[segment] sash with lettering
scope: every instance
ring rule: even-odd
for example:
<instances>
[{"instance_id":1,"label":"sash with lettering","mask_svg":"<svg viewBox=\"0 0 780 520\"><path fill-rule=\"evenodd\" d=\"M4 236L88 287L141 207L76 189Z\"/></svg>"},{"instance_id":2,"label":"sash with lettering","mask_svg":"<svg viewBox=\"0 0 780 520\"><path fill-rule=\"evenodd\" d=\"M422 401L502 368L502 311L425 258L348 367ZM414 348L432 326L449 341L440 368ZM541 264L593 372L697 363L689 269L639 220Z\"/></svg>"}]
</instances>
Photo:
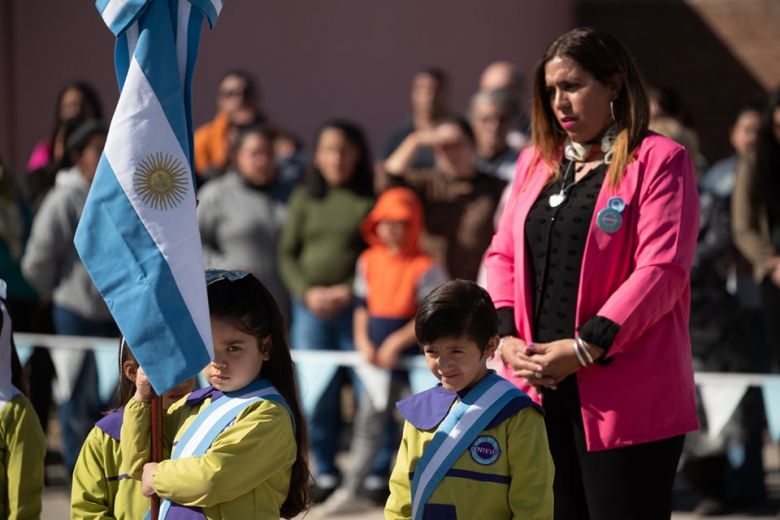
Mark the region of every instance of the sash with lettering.
<instances>
[{"instance_id":1,"label":"sash with lettering","mask_svg":"<svg viewBox=\"0 0 780 520\"><path fill-rule=\"evenodd\" d=\"M256 380L240 391L228 392L214 400L202 411L198 415L194 422L189 426L177 443L171 455L172 460L195 456L203 456L211 446L215 440L236 418L248 406L261 400L270 400L281 404L287 408L287 404L277 390L267 380ZM164 499L161 504L159 516L159 520L198 519L206 519L200 508L185 507Z\"/></svg>"},{"instance_id":2,"label":"sash with lettering","mask_svg":"<svg viewBox=\"0 0 780 520\"><path fill-rule=\"evenodd\" d=\"M412 520L421 520L425 505L448 472L457 460L477 438L480 434L507 404L514 399L525 395L521 390L494 373L490 373L453 406L447 415L438 426L433 438L426 448L415 469L411 485L412 509Z\"/></svg>"}]
</instances>

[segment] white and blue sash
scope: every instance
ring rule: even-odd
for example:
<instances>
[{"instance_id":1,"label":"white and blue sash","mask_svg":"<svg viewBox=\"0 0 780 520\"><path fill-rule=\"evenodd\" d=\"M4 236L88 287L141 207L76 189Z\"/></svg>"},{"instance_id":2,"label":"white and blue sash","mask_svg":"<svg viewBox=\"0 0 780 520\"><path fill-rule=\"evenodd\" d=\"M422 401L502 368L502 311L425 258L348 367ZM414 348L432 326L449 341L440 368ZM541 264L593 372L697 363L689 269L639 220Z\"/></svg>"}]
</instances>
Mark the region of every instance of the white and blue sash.
<instances>
[{"instance_id":1,"label":"white and blue sash","mask_svg":"<svg viewBox=\"0 0 780 520\"><path fill-rule=\"evenodd\" d=\"M524 396L523 392L500 376L490 373L452 407L450 411L440 424L418 463L411 484L412 510L412 520L421 520L425 505L448 472L457 460L476 439L485 428L509 402L518 397Z\"/></svg>"},{"instance_id":2,"label":"white and blue sash","mask_svg":"<svg viewBox=\"0 0 780 520\"><path fill-rule=\"evenodd\" d=\"M235 420L238 415L250 405L261 400L268 400L280 403L287 408L287 404L281 395L270 382L263 380L257 380L239 391L226 393L214 400L202 411L198 415L195 420L187 429L177 443L171 455L171 460L179 459L193 456L203 456L208 450L219 435ZM164 499L161 504L159 516L159 520L165 520L169 510L173 504L170 500Z\"/></svg>"}]
</instances>

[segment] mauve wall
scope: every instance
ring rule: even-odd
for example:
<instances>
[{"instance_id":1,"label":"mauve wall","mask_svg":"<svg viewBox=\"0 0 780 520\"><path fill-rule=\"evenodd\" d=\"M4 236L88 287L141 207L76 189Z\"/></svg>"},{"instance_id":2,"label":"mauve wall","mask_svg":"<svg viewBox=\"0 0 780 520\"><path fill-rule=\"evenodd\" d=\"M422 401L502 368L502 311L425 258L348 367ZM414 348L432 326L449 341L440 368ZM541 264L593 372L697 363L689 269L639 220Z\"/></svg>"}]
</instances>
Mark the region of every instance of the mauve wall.
<instances>
[{"instance_id":1,"label":"mauve wall","mask_svg":"<svg viewBox=\"0 0 780 520\"><path fill-rule=\"evenodd\" d=\"M331 116L349 117L362 123L376 146L381 145L388 130L407 112L409 79L415 70L431 63L445 68L451 75L451 105L458 110L464 108L484 65L497 58L512 60L527 72L552 39L573 26L574 0L395 0L386 2L359 0L229 0L214 31L204 31L194 85L194 118L197 125L212 116L216 86L223 72L234 67L247 68L259 78L263 88L266 112L309 142L319 122ZM89 0L0 0L0 88L0 154L21 170L34 143L49 133L55 95L62 84L71 79L85 79L97 86L108 114L112 113L117 96L113 70L113 39Z\"/></svg>"}]
</instances>

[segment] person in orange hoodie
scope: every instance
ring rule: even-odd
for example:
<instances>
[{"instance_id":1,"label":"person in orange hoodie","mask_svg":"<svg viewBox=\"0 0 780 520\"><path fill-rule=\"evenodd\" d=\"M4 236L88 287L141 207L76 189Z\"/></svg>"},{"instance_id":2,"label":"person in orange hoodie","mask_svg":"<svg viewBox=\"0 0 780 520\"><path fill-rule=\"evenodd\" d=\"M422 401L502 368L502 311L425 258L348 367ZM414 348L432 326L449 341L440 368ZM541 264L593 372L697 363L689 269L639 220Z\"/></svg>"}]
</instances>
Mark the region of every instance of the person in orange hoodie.
<instances>
[{"instance_id":1,"label":"person in orange hoodie","mask_svg":"<svg viewBox=\"0 0 780 520\"><path fill-rule=\"evenodd\" d=\"M356 306L354 313L353 330L355 346L367 362L388 370L394 370L400 355L417 353L414 325L414 317L419 304L428 293L449 279L445 271L435 263L434 258L420 251L419 242L423 227L423 211L421 202L413 191L399 186L384 192L364 221L361 230L364 239L369 246L358 258L354 286ZM370 474L381 447L388 421L392 421L392 407L407 383L405 372L394 371L390 383L389 397L386 405L379 410L371 401L367 392L361 392L358 411L355 418L349 469L342 485L326 502L323 507L329 513L343 513L368 507L368 500L361 493L361 486Z\"/></svg>"}]
</instances>

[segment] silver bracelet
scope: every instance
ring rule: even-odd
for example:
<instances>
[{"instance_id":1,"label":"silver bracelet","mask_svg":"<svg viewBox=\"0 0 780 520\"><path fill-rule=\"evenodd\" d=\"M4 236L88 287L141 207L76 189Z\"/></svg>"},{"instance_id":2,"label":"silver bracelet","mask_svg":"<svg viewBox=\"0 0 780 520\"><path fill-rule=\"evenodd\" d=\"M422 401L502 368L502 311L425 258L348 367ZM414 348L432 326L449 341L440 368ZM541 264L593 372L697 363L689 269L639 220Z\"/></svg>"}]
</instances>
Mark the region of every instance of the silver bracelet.
<instances>
[{"instance_id":1,"label":"silver bracelet","mask_svg":"<svg viewBox=\"0 0 780 520\"><path fill-rule=\"evenodd\" d=\"M580 351L580 349L579 345L576 340L572 342L572 346L579 362L581 366L582 367L586 367L587 365L583 357L583 355Z\"/></svg>"},{"instance_id":2,"label":"silver bracelet","mask_svg":"<svg viewBox=\"0 0 780 520\"><path fill-rule=\"evenodd\" d=\"M582 338L578 336L575 341L577 342L579 346L582 350L585 357L588 365L594 364L594 359L591 354L587 344Z\"/></svg>"}]
</instances>

